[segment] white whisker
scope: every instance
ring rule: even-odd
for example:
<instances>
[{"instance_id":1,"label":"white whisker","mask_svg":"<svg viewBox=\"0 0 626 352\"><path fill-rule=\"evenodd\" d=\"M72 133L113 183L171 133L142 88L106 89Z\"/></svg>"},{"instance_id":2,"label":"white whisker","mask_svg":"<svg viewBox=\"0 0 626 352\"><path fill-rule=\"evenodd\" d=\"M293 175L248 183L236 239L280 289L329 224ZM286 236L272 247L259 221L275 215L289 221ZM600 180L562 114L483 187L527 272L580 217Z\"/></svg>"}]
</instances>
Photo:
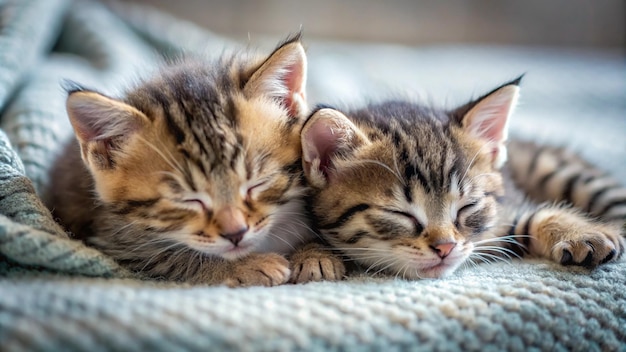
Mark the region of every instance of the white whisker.
<instances>
[{"instance_id":1,"label":"white whisker","mask_svg":"<svg viewBox=\"0 0 626 352\"><path fill-rule=\"evenodd\" d=\"M506 256L512 255L516 257L521 259L521 256L512 250L509 249L504 247L490 246L483 246L475 248L475 252L482 253L486 253L482 250L489 251L499 253Z\"/></svg>"},{"instance_id":2,"label":"white whisker","mask_svg":"<svg viewBox=\"0 0 626 352\"><path fill-rule=\"evenodd\" d=\"M484 143L475 154L472 158L461 178L459 182L459 184L463 184L468 173L471 168L476 160L476 159L483 149L484 148L490 144L491 143Z\"/></svg>"},{"instance_id":3,"label":"white whisker","mask_svg":"<svg viewBox=\"0 0 626 352\"><path fill-rule=\"evenodd\" d=\"M393 170L387 165L379 161L371 159L363 159L365 160L360 160L356 163L354 164L363 163L369 163L383 167L384 169L388 171L397 178L402 185L405 185L405 181L403 179L400 175L400 173Z\"/></svg>"},{"instance_id":4,"label":"white whisker","mask_svg":"<svg viewBox=\"0 0 626 352\"><path fill-rule=\"evenodd\" d=\"M158 148L153 144L141 136L137 136L138 140L139 139L160 156L172 169L177 170L182 173L184 173L184 169L180 163L169 153L168 148ZM168 153L170 157L169 158L162 152L164 151Z\"/></svg>"}]
</instances>

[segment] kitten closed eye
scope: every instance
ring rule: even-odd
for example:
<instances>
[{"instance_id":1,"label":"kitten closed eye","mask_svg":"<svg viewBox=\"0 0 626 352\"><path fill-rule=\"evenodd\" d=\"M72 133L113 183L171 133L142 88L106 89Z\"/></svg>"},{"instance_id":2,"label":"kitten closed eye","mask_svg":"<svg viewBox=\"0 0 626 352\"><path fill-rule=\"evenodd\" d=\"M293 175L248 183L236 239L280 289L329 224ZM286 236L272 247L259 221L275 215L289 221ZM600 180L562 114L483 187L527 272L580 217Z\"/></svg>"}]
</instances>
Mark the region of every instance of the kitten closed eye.
<instances>
[{"instance_id":1,"label":"kitten closed eye","mask_svg":"<svg viewBox=\"0 0 626 352\"><path fill-rule=\"evenodd\" d=\"M420 221L413 215L407 212L403 211L384 209L388 212L395 215L398 215L410 221L415 227L415 234L419 234L423 231L424 227Z\"/></svg>"}]
</instances>

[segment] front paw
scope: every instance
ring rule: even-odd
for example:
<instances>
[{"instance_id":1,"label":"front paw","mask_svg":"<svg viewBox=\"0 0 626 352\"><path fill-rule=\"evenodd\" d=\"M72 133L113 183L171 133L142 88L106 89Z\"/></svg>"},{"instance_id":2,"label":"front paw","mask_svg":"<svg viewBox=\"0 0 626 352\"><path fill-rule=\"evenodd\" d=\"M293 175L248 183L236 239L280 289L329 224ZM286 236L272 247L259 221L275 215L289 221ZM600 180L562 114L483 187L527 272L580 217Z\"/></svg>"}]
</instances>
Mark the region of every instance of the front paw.
<instances>
[{"instance_id":1,"label":"front paw","mask_svg":"<svg viewBox=\"0 0 626 352\"><path fill-rule=\"evenodd\" d=\"M311 243L298 250L291 258L292 273L289 281L292 283L305 283L315 281L339 281L344 277L346 270L341 258L336 255L331 251L316 243Z\"/></svg>"},{"instance_id":2,"label":"front paw","mask_svg":"<svg viewBox=\"0 0 626 352\"><path fill-rule=\"evenodd\" d=\"M274 286L286 283L290 276L289 262L283 256L273 253L253 253L232 263L231 271L223 283L231 287L254 286Z\"/></svg>"},{"instance_id":3,"label":"front paw","mask_svg":"<svg viewBox=\"0 0 626 352\"><path fill-rule=\"evenodd\" d=\"M562 236L562 240L557 242L553 247L551 255L552 259L564 265L576 265L591 268L617 259L623 254L625 245L624 240L620 235L620 231L604 225L591 223L585 226L581 226L573 231L566 235Z\"/></svg>"}]
</instances>

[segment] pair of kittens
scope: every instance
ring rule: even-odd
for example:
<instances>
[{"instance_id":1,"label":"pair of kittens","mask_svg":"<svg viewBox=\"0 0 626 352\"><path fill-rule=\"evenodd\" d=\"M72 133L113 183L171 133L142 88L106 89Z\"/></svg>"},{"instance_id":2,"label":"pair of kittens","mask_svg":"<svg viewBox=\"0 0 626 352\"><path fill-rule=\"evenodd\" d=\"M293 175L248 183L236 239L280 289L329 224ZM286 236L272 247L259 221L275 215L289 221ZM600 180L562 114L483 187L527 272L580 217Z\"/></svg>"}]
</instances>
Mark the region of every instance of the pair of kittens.
<instances>
[{"instance_id":1,"label":"pair of kittens","mask_svg":"<svg viewBox=\"0 0 626 352\"><path fill-rule=\"evenodd\" d=\"M625 218L623 190L616 182L568 151L516 142L507 143L507 125L518 95L519 78L461 107L449 111L402 101L391 101L347 112L325 107L309 113L306 98L307 59L298 34L282 43L267 57L251 58L241 53L224 56L211 62L190 58L162 69L158 75L134 87L120 100L74 85L68 88L67 111L76 135L51 171L53 183L45 199L52 212L73 235L114 258L121 265L152 278L234 286L267 285L341 279L346 272L344 263L353 262L366 269L412 279L447 275L465 263L531 254L566 264L593 266L618 259L625 250L618 223ZM539 202L564 200L577 207L565 206Z\"/></svg>"}]
</instances>

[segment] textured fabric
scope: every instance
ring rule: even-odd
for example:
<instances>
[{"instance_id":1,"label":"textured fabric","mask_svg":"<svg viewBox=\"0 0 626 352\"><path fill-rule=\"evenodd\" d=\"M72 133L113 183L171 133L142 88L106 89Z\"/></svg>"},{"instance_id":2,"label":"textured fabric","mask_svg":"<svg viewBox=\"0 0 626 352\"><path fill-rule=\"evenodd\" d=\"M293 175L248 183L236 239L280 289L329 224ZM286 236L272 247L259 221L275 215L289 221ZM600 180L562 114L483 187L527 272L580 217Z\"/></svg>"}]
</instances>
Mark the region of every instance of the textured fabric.
<instances>
[{"instance_id":1,"label":"textured fabric","mask_svg":"<svg viewBox=\"0 0 626 352\"><path fill-rule=\"evenodd\" d=\"M32 0L0 3L0 345L2 350L163 350L410 350L626 350L626 262L614 263L593 271L536 261L514 262L470 267L450 277L438 280L407 281L383 277L353 277L343 282L233 289L139 280L99 252L67 237L38 198L50 184L46 174L62 142L72 134L64 109L65 94L61 88L61 79L71 79L111 94L156 65L160 55L173 56L189 51L219 53L236 43L148 9L121 4L111 9L90 1ZM446 98L449 105L462 102L526 71L521 105L512 124L514 134L569 144L620 178L626 181L626 79L626 60L612 51L551 51L543 49L442 47L424 48L329 43L309 41L309 95L314 103L355 104L384 96L413 97L423 95Z\"/></svg>"}]
</instances>

